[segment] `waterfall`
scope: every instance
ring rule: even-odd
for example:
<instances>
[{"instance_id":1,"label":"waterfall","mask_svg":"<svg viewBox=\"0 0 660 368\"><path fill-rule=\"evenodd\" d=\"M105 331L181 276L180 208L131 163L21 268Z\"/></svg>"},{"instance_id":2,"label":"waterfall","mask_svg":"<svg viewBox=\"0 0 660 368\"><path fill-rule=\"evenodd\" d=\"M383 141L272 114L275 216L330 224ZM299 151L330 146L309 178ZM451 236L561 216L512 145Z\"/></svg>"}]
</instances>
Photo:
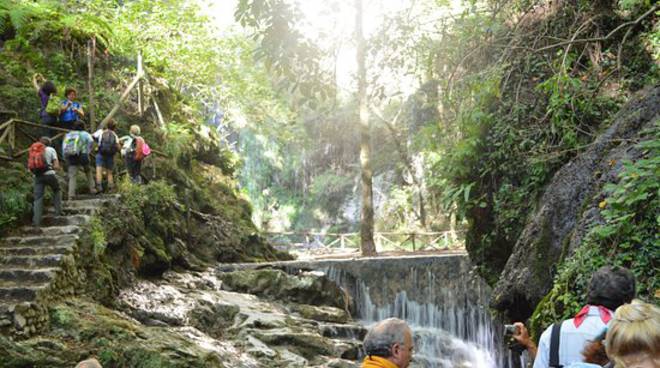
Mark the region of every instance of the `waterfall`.
<instances>
[{"instance_id":1,"label":"waterfall","mask_svg":"<svg viewBox=\"0 0 660 368\"><path fill-rule=\"evenodd\" d=\"M330 266L324 270L328 277L349 290L352 295L356 316L366 327L385 318L395 317L405 320L413 330L415 345L414 361L411 367L437 368L463 367L490 368L509 366L502 352L495 326L487 309L489 292L483 282L475 282L475 277L467 273L457 274L450 280L438 279L431 267L411 267L401 281L401 274L389 275L385 272L367 283L358 276L350 274L344 270Z\"/></svg>"}]
</instances>

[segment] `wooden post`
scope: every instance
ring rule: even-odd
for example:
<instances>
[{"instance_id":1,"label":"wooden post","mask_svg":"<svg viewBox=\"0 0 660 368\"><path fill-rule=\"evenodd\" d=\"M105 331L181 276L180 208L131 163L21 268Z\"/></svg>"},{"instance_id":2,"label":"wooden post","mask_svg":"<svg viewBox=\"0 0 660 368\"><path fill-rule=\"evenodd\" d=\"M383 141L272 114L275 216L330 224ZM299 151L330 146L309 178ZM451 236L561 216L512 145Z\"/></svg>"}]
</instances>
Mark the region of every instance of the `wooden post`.
<instances>
[{"instance_id":1,"label":"wooden post","mask_svg":"<svg viewBox=\"0 0 660 368\"><path fill-rule=\"evenodd\" d=\"M340 234L340 245L341 249L345 249L345 236L344 234Z\"/></svg>"},{"instance_id":2,"label":"wooden post","mask_svg":"<svg viewBox=\"0 0 660 368\"><path fill-rule=\"evenodd\" d=\"M141 77L142 76L138 74L129 85L121 95L119 101L115 105L108 115L103 119L100 124L99 124L101 128L105 126L110 119L116 114L124 100L127 98L130 92L137 84Z\"/></svg>"},{"instance_id":3,"label":"wooden post","mask_svg":"<svg viewBox=\"0 0 660 368\"><path fill-rule=\"evenodd\" d=\"M415 233L412 233L411 236L412 243L412 247L413 253L416 249L415 238Z\"/></svg>"},{"instance_id":4,"label":"wooden post","mask_svg":"<svg viewBox=\"0 0 660 368\"><path fill-rule=\"evenodd\" d=\"M95 101L94 97L95 93L93 82L94 58L96 46L95 37L92 37L88 42L87 56L88 70L88 82L87 86L89 98L89 101L87 109L91 131L96 131L95 120Z\"/></svg>"},{"instance_id":5,"label":"wooden post","mask_svg":"<svg viewBox=\"0 0 660 368\"><path fill-rule=\"evenodd\" d=\"M445 248L451 248L453 246L453 242L450 243L449 237L448 236L448 232L444 232L443 237L445 238L443 239L445 246Z\"/></svg>"},{"instance_id":6,"label":"wooden post","mask_svg":"<svg viewBox=\"0 0 660 368\"><path fill-rule=\"evenodd\" d=\"M156 100L155 98L152 98L158 119L161 129L164 129L165 127L165 123L163 117Z\"/></svg>"},{"instance_id":7,"label":"wooden post","mask_svg":"<svg viewBox=\"0 0 660 368\"><path fill-rule=\"evenodd\" d=\"M7 129L9 131L8 135L10 150L8 154L13 155L14 152L16 147L15 146L15 123L14 122L8 126Z\"/></svg>"},{"instance_id":8,"label":"wooden post","mask_svg":"<svg viewBox=\"0 0 660 368\"><path fill-rule=\"evenodd\" d=\"M143 115L144 110L143 105L143 84L141 78L138 84L138 108L140 117L144 116ZM137 73L139 76L143 75L142 56L141 52L139 52L137 58Z\"/></svg>"}]
</instances>

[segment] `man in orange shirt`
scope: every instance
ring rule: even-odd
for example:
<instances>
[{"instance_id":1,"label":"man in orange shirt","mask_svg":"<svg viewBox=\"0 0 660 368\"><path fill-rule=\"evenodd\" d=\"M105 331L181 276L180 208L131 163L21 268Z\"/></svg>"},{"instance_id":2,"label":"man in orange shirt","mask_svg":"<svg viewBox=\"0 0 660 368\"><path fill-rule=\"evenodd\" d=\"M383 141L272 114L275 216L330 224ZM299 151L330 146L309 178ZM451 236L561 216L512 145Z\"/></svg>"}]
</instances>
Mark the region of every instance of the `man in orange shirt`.
<instances>
[{"instance_id":1,"label":"man in orange shirt","mask_svg":"<svg viewBox=\"0 0 660 368\"><path fill-rule=\"evenodd\" d=\"M390 318L377 323L371 328L367 334L363 343L366 356L362 364L361 368L407 368L412 360L413 348L412 332L408 325L402 320L395 318Z\"/></svg>"}]
</instances>

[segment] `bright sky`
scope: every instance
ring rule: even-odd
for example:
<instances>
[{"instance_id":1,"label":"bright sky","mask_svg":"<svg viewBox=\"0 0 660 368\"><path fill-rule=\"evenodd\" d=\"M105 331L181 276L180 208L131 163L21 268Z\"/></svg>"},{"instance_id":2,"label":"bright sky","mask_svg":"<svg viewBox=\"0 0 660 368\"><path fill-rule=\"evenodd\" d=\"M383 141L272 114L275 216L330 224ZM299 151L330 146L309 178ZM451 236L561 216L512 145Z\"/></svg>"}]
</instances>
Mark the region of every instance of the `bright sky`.
<instances>
[{"instance_id":1,"label":"bright sky","mask_svg":"<svg viewBox=\"0 0 660 368\"><path fill-rule=\"evenodd\" d=\"M289 0L297 3L304 16L304 20L301 29L306 36L318 43L338 43L340 47L337 57L337 82L341 90L351 91L355 89L356 57L356 51L352 40L354 29L355 14L354 0ZM369 38L382 24L384 16L406 9L413 3L420 4L430 1L410 0L363 0L364 14L363 20L365 37ZM234 19L234 11L238 0L194 0L199 2L205 13L213 19L222 31L233 26L238 27ZM415 82L410 76L408 81L397 80L392 82L405 94L410 93L416 87ZM449 0L450 6L446 7L447 12L457 13L462 7L462 0ZM423 8L419 8L420 14L424 15Z\"/></svg>"}]
</instances>

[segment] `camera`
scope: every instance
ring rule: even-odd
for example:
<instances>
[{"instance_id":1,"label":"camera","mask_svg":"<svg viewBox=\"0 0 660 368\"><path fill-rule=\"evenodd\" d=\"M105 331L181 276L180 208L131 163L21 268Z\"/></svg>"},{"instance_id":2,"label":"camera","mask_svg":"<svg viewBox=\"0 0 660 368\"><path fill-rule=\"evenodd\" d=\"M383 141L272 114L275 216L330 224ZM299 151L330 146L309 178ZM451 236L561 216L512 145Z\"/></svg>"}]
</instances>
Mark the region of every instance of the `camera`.
<instances>
[{"instance_id":1,"label":"camera","mask_svg":"<svg viewBox=\"0 0 660 368\"><path fill-rule=\"evenodd\" d=\"M503 333L505 341L509 349L518 354L522 353L526 348L517 341L513 336L519 333L518 326L511 324L505 324L504 327L504 333Z\"/></svg>"}]
</instances>

